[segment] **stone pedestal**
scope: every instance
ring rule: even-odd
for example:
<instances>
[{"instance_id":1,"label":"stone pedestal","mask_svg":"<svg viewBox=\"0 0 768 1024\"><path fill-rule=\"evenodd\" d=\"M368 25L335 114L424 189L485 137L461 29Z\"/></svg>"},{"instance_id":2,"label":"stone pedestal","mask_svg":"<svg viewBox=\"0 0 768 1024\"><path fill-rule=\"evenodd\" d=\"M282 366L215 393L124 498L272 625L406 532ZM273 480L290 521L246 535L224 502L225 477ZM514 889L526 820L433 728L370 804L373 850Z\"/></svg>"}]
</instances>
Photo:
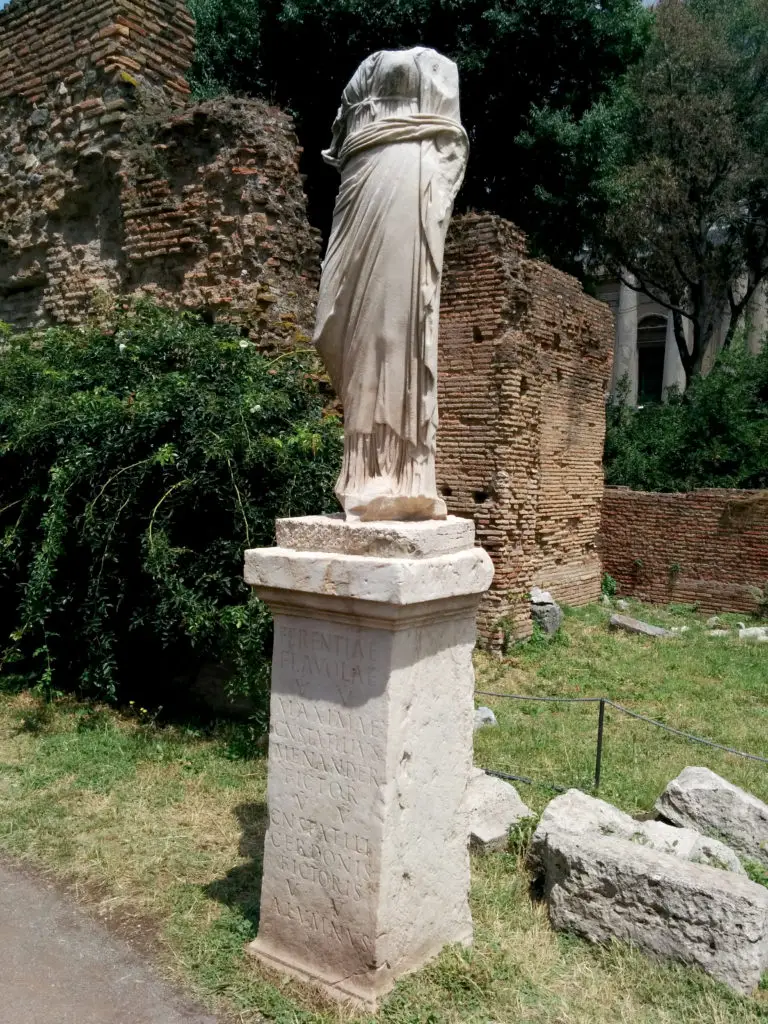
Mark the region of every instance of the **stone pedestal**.
<instances>
[{"instance_id":1,"label":"stone pedestal","mask_svg":"<svg viewBox=\"0 0 768 1024\"><path fill-rule=\"evenodd\" d=\"M464 798L471 767L473 712L473 653L476 607L494 572L488 554L474 546L473 522L461 519L408 523L348 523L342 517L322 516L277 521L277 547L246 552L245 579L271 608L275 619L268 785L269 826L266 834L259 933L248 949L264 963L321 986L328 993L373 1007L403 973L417 969L449 942L470 943L473 931L469 907L468 813Z\"/></svg>"}]
</instances>

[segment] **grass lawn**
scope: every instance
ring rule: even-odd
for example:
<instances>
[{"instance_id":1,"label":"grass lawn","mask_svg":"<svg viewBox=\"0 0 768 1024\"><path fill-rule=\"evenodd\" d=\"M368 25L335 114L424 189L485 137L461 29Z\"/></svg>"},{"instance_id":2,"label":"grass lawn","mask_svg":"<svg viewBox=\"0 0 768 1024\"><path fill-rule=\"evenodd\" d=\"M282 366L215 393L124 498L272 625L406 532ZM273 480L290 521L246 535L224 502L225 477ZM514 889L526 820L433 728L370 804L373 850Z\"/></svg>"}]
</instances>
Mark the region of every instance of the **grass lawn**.
<instances>
[{"instance_id":1,"label":"grass lawn","mask_svg":"<svg viewBox=\"0 0 768 1024\"><path fill-rule=\"evenodd\" d=\"M152 945L163 968L232 1021L255 1022L263 1014L283 1024L371 1021L324 1002L310 990L263 972L243 955L244 943L256 933L260 859L265 817L266 761L241 757L236 730L223 728L206 735L179 727L160 728L139 718L62 702L46 713L27 695L0 694L0 849L44 867L68 881L86 904ZM472 898L476 940L472 951L449 949L432 965L400 983L377 1018L391 1024L629 1024L745 1024L768 1020L768 992L745 1000L693 970L655 963L623 945L597 948L550 931L545 908L529 899L529 881L515 848L508 853L474 858ZM660 641L607 632L607 610L598 606L568 613L563 634L552 642L536 640L502 662L477 656L478 688L513 693L607 697L675 726L757 754L768 754L768 647L705 637L702 617L683 609L634 609L657 624L691 626L679 639ZM476 763L541 780L589 787L593 773L597 706L545 705L483 697L501 723L476 735ZM601 795L630 812L648 810L666 782L687 764L706 764L768 801L768 767L685 742L608 709ZM552 793L542 786L519 786L522 797L538 812Z\"/></svg>"}]
</instances>

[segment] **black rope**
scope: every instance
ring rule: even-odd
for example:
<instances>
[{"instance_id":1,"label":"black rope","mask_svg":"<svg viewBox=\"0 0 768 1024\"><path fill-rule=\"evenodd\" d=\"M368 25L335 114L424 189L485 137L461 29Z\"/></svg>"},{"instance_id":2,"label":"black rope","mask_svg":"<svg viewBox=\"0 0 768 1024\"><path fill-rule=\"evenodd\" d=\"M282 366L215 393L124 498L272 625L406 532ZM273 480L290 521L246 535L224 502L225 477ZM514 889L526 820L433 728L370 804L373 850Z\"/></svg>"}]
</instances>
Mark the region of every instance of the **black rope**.
<instances>
[{"instance_id":1,"label":"black rope","mask_svg":"<svg viewBox=\"0 0 768 1024\"><path fill-rule=\"evenodd\" d=\"M514 781L521 782L525 784L551 789L557 792L562 793L567 792L566 788L553 783L547 783L538 781L524 776L511 774L496 770L484 768L481 770L488 775Z\"/></svg>"},{"instance_id":2,"label":"black rope","mask_svg":"<svg viewBox=\"0 0 768 1024\"><path fill-rule=\"evenodd\" d=\"M584 697L580 698L570 697L552 697L538 696L520 695L496 693L487 691L474 691L478 695L506 698L520 700L531 700L541 702L585 703L598 703L603 698L595 697Z\"/></svg>"},{"instance_id":3,"label":"black rope","mask_svg":"<svg viewBox=\"0 0 768 1024\"><path fill-rule=\"evenodd\" d=\"M527 700L539 702L576 703L603 703L628 716L659 728L686 739L748 759L763 763L768 765L768 758L741 751L735 748L709 740L669 726L664 723L633 711L607 698L595 697L560 697L508 694L485 691L476 691L476 695L517 700Z\"/></svg>"}]
</instances>

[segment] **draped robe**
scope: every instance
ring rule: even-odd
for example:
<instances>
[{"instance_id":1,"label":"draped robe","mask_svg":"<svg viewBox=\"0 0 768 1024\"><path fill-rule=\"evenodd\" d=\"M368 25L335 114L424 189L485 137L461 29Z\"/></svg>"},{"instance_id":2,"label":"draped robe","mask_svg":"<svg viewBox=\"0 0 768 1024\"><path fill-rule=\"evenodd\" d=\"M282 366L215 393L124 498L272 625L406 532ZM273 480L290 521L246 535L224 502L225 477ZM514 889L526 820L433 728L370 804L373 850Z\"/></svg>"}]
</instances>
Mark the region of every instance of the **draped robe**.
<instances>
[{"instance_id":1,"label":"draped robe","mask_svg":"<svg viewBox=\"0 0 768 1024\"><path fill-rule=\"evenodd\" d=\"M378 498L422 500L402 507L429 509L423 517L444 514L444 503L436 496L435 451L437 420L437 341L441 274L446 233L454 201L466 166L468 143L459 115L458 71L453 63L431 49L418 48L405 51L381 51L364 60L345 89L325 160L340 169L341 179L329 244L322 273L314 341L344 406L344 464L335 491L346 512L359 511Z\"/></svg>"}]
</instances>

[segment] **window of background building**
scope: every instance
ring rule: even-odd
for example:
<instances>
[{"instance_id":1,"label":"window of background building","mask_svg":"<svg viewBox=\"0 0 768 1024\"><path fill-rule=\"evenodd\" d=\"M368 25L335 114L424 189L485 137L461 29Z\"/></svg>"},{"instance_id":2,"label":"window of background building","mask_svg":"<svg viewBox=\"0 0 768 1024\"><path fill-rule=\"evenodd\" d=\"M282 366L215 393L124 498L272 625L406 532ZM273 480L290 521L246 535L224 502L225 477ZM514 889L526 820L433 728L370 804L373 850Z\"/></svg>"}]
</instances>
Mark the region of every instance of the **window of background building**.
<instances>
[{"instance_id":1,"label":"window of background building","mask_svg":"<svg viewBox=\"0 0 768 1024\"><path fill-rule=\"evenodd\" d=\"M638 369L638 404L661 401L663 394L663 380L667 328L666 317L651 315L643 318L639 321L637 331Z\"/></svg>"}]
</instances>

